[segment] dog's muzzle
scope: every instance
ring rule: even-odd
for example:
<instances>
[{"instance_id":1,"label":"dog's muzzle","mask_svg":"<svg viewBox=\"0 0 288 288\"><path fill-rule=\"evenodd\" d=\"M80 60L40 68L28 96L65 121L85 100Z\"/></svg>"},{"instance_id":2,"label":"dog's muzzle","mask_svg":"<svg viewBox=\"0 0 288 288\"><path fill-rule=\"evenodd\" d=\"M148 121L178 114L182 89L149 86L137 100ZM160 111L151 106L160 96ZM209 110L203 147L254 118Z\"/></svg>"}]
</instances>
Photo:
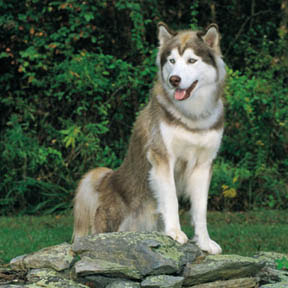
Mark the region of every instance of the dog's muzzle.
<instances>
[{"instance_id":1,"label":"dog's muzzle","mask_svg":"<svg viewBox=\"0 0 288 288\"><path fill-rule=\"evenodd\" d=\"M198 80L195 80L190 86L188 89L184 89L176 88L175 92L174 93L174 99L178 101L182 101L190 97L191 93L194 89L196 86L198 82ZM180 78L180 82L179 83L181 82L181 78L179 77ZM178 85L177 88L179 85L178 83ZM170 78L171 80L171 77Z\"/></svg>"}]
</instances>

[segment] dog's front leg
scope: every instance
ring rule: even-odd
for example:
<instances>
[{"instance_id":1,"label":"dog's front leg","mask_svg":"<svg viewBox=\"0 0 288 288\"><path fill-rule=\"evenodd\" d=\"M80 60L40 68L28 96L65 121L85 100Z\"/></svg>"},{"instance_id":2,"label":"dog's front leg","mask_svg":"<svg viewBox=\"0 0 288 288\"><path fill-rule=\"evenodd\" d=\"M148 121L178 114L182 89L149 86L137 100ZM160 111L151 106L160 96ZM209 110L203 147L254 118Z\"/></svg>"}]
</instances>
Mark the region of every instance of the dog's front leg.
<instances>
[{"instance_id":1,"label":"dog's front leg","mask_svg":"<svg viewBox=\"0 0 288 288\"><path fill-rule=\"evenodd\" d=\"M191 214L192 222L194 225L194 240L201 250L206 251L211 254L218 254L222 252L221 247L214 241L210 239L207 228L207 221L206 219L207 215L207 211L208 193L211 177L212 170L211 163L206 163L195 167L192 174L188 180L188 194L190 194L191 206Z\"/></svg>"},{"instance_id":2,"label":"dog's front leg","mask_svg":"<svg viewBox=\"0 0 288 288\"><path fill-rule=\"evenodd\" d=\"M162 216L165 228L165 234L182 244L186 243L188 239L184 232L181 230L178 211L178 201L177 197L173 171L173 162L164 159L160 159L156 154L150 151L148 159L152 166L150 173L150 187L157 201L158 211Z\"/></svg>"}]
</instances>

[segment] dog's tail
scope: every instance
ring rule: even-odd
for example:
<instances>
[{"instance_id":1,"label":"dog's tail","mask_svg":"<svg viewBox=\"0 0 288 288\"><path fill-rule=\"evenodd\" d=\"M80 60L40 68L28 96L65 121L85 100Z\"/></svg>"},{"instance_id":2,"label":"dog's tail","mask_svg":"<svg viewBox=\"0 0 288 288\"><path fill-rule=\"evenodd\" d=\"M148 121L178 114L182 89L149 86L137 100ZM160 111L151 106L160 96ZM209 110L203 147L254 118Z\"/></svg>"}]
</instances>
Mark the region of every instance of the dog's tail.
<instances>
[{"instance_id":1,"label":"dog's tail","mask_svg":"<svg viewBox=\"0 0 288 288\"><path fill-rule=\"evenodd\" d=\"M96 211L99 206L99 194L97 190L101 181L106 174L111 172L113 170L103 167L99 167L88 172L82 179L79 184L74 201L74 229L72 239L74 241L79 238L88 235L91 231L93 234L93 222L95 221L95 217Z\"/></svg>"}]
</instances>

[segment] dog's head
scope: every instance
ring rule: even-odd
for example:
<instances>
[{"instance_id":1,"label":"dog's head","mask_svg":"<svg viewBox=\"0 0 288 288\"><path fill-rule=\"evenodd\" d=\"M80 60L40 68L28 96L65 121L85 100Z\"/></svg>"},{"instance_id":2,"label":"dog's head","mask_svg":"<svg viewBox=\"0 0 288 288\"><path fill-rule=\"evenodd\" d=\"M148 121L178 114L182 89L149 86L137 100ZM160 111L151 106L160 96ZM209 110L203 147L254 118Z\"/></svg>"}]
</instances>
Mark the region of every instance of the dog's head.
<instances>
[{"instance_id":1,"label":"dog's head","mask_svg":"<svg viewBox=\"0 0 288 288\"><path fill-rule=\"evenodd\" d=\"M162 22L158 24L158 37L160 45L157 60L157 64L159 68L159 75L162 79L163 86L171 99L177 102L194 98L202 88L206 89L222 81L225 77L225 65L221 57L220 42L220 36L217 24L212 24L207 28L205 32L195 31L190 30L177 32L171 30Z\"/></svg>"}]
</instances>

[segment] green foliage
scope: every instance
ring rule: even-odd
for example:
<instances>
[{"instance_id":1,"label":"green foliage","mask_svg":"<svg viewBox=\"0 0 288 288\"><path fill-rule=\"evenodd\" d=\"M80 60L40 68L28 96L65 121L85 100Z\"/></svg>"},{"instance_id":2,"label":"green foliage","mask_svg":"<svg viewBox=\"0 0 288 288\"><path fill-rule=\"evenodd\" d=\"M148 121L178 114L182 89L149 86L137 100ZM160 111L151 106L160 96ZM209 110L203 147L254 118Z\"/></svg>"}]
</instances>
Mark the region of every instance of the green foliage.
<instances>
[{"instance_id":1,"label":"green foliage","mask_svg":"<svg viewBox=\"0 0 288 288\"><path fill-rule=\"evenodd\" d=\"M288 88L279 81L269 79L269 71L260 78L252 76L251 77L229 70L229 76L226 88L226 126L221 154L226 158L236 164L243 170L249 171L249 178L244 181L241 190L244 188L243 195L244 199L240 199L243 206L240 209L253 207L255 205L263 205L273 208L287 208L287 165L286 148L285 144L287 140L287 125L288 113L286 108L288 103L287 97L288 93Z\"/></svg>"},{"instance_id":2,"label":"green foliage","mask_svg":"<svg viewBox=\"0 0 288 288\"><path fill-rule=\"evenodd\" d=\"M247 194L245 191L241 191L245 185L244 183L253 175L248 169L239 165L239 167L235 166L232 162L225 161L224 159L219 159L213 167L213 175L211 183L210 192L210 207L219 210L223 208L230 210L239 210L239 206L240 202L243 206L243 201L248 200L244 198L246 198Z\"/></svg>"},{"instance_id":3,"label":"green foliage","mask_svg":"<svg viewBox=\"0 0 288 288\"><path fill-rule=\"evenodd\" d=\"M192 30L196 30L199 29L197 21L197 17L199 13L199 5L198 1L193 1L190 7L190 9L191 13L190 11L191 19L190 27Z\"/></svg>"},{"instance_id":4,"label":"green foliage","mask_svg":"<svg viewBox=\"0 0 288 288\"><path fill-rule=\"evenodd\" d=\"M288 70L287 43L287 34L282 26L282 15L277 1L270 0L263 3L257 0L254 7L240 1L228 4L224 1L181 1L174 6L166 1L104 1L48 0L0 1L0 24L1 28L0 57L2 72L0 78L1 95L0 102L0 175L0 214L18 213L49 213L70 207L77 182L86 171L97 166L119 167L126 152L131 128L139 109L147 103L156 73L155 63L157 42L156 23L161 20L167 22L174 29L205 27L209 23L217 21L223 36L222 43L225 60L229 66L226 92L226 124L222 149L214 168L215 172L212 182L210 207L214 209L246 209L258 206L274 208L287 208L287 165L287 74ZM227 25L231 18L234 25Z\"/></svg>"},{"instance_id":5,"label":"green foliage","mask_svg":"<svg viewBox=\"0 0 288 288\"><path fill-rule=\"evenodd\" d=\"M4 175L0 185L1 191L0 206L3 207L2 212L7 213L14 209L20 210L24 212L37 212L44 207L49 207L49 213L61 208L66 208L70 207L69 201L70 192L54 182L52 176L63 169L67 170L60 151L52 147L47 147L43 145L39 145L37 135L27 133L27 127L19 122L16 115L12 115L11 120L8 124L8 128L4 136L2 149L1 162L5 163L5 166L0 168Z\"/></svg>"},{"instance_id":6,"label":"green foliage","mask_svg":"<svg viewBox=\"0 0 288 288\"><path fill-rule=\"evenodd\" d=\"M283 258L278 260L279 259L275 260L275 261L278 270L288 270L288 259L284 257Z\"/></svg>"}]
</instances>

